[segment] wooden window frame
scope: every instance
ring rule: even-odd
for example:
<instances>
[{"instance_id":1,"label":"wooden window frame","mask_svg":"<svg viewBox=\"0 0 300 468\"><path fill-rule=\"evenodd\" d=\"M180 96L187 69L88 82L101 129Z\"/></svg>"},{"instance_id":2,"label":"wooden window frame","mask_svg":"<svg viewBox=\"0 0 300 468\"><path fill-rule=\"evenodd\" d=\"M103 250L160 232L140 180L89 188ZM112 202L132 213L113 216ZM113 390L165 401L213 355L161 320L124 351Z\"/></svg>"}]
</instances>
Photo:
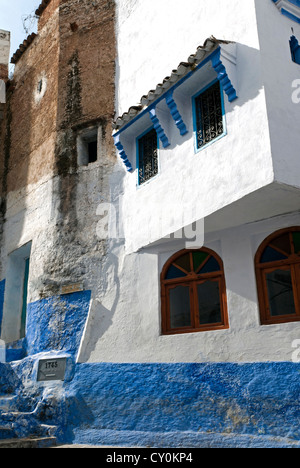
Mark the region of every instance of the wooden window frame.
<instances>
[{"instance_id":1,"label":"wooden window frame","mask_svg":"<svg viewBox=\"0 0 300 468\"><path fill-rule=\"evenodd\" d=\"M220 257L213 251L207 248L203 248L198 250L189 250L185 249L173 255L165 264L161 273L161 303L162 335L171 335L211 331L229 329L229 323L227 303L226 286L223 263ZM212 324L205 324L201 325L199 321L199 309L197 289L197 285L209 281L214 281L219 283L220 304L222 322ZM190 302L191 326L171 328L171 324L169 290L181 285L188 285L190 292ZM187 254L191 256L195 252L204 252L210 254L198 267L196 272L191 272L185 278L165 279L169 269L174 262L181 257ZM220 266L220 270L212 273L197 274L204 266L209 259L212 255ZM175 266L179 269L182 269L177 265ZM192 256L189 261L192 262Z\"/></svg>"},{"instance_id":2,"label":"wooden window frame","mask_svg":"<svg viewBox=\"0 0 300 468\"><path fill-rule=\"evenodd\" d=\"M255 257L255 268L259 306L261 325L272 325L276 324L296 322L300 321L300 255L296 254L292 234L295 232L300 232L300 227L292 227L277 231L266 238L260 246ZM293 288L293 292L296 314L283 315L279 316L272 316L270 311L268 290L267 287L266 275L281 268L284 271L291 271L291 276ZM262 263L260 260L265 250L268 246L272 246L273 249L283 253L278 247L272 245L272 242L285 234L289 234L289 238L291 247L291 255L286 259Z\"/></svg>"}]
</instances>

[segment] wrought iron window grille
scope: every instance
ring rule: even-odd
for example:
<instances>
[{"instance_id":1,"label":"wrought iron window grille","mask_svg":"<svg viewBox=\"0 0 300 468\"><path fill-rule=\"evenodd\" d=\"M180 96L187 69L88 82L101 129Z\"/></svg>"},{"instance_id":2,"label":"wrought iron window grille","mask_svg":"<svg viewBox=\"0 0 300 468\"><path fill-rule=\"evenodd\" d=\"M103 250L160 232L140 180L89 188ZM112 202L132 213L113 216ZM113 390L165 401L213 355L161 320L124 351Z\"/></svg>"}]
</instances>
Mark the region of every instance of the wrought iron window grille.
<instances>
[{"instance_id":1,"label":"wrought iron window grille","mask_svg":"<svg viewBox=\"0 0 300 468\"><path fill-rule=\"evenodd\" d=\"M197 150L224 134L223 113L221 91L219 82L217 82L195 98L196 129L197 139Z\"/></svg>"},{"instance_id":2,"label":"wrought iron window grille","mask_svg":"<svg viewBox=\"0 0 300 468\"><path fill-rule=\"evenodd\" d=\"M156 129L152 129L138 140L138 148L139 170L139 185L143 184L158 174L158 151L157 134L155 130Z\"/></svg>"}]
</instances>

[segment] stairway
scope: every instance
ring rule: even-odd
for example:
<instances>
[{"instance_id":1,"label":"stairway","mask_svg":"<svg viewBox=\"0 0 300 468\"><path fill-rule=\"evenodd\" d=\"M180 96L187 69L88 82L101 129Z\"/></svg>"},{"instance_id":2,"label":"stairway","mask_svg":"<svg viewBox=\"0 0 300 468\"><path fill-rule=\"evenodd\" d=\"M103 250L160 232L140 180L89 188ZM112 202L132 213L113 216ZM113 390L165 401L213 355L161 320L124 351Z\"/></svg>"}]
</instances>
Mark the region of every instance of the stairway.
<instances>
[{"instance_id":1,"label":"stairway","mask_svg":"<svg viewBox=\"0 0 300 468\"><path fill-rule=\"evenodd\" d=\"M55 436L56 426L47 425L42 423L40 419L42 412L43 406L41 402L31 397L24 397L25 392L22 385L9 364L0 363L0 448L44 448L56 445L56 438Z\"/></svg>"}]
</instances>

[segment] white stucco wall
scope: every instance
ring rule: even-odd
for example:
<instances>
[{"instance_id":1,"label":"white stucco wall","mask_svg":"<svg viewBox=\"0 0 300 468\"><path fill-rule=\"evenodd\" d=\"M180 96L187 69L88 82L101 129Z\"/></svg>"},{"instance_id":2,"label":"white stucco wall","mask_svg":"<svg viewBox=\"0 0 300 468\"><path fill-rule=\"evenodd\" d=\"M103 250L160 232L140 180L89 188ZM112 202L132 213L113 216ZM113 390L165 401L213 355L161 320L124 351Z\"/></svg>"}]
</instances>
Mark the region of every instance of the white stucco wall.
<instances>
[{"instance_id":1,"label":"white stucco wall","mask_svg":"<svg viewBox=\"0 0 300 468\"><path fill-rule=\"evenodd\" d=\"M240 362L292 361L293 341L300 338L300 323L292 323L264 326L260 325L254 264L254 256L262 241L271 233L282 228L300 224L300 218L298 214L283 216L206 235L205 245L219 254L224 262L230 329L225 330L166 336L161 335L160 277L161 269L169 257L178 250L178 246L174 246L171 250L158 252L145 252L138 254L125 255L122 247L117 247L108 255L105 276L106 289L94 296L79 357L79 361L104 362Z\"/></svg>"},{"instance_id":2,"label":"white stucco wall","mask_svg":"<svg viewBox=\"0 0 300 468\"><path fill-rule=\"evenodd\" d=\"M256 6L259 38L261 53L262 72L266 96L270 132L275 175L275 179L279 182L299 187L300 162L299 157L300 136L299 129L300 100L293 101L293 92L299 98L300 80L300 66L292 61L289 41L293 33L300 42L300 24L284 16L272 2L267 0L256 0ZM292 7L300 13L300 7Z\"/></svg>"},{"instance_id":3,"label":"white stucco wall","mask_svg":"<svg viewBox=\"0 0 300 468\"><path fill-rule=\"evenodd\" d=\"M136 173L126 174L121 162L117 169L124 174L123 189L117 175L111 189L116 194L116 185L122 196L121 206L126 242L112 241L102 273L103 287L94 294L80 350L79 361L100 362L239 362L290 361L294 352L293 343L300 335L300 324L294 323L266 326L260 325L253 257L261 243L271 232L300 223L299 213L280 215L297 209L297 194L291 194L285 199L278 187L259 191L274 180L262 63L258 38L255 2L251 0L241 2L224 0L205 2L190 0L186 9L178 0L146 2L142 0L118 0L117 44L118 48L117 99L117 115L121 114L137 103L142 95L152 89L212 34L219 39L237 41L237 63L238 99L230 104L225 96L227 136L195 155L194 148L191 108L181 96L177 96L179 110L190 132L182 139L176 128L161 112L161 121L172 143L168 149L160 149L160 175L138 189ZM168 336L161 336L160 272L170 256L184 246L179 239L168 245L155 243L150 249L142 249L159 238L159 223L162 218L171 231L171 220L163 209L164 206L176 206L178 215L174 228L180 228L179 215L194 202L194 220L204 218L210 228L205 234L205 246L215 250L224 261L230 328L226 330ZM123 141L128 155L135 153L133 139ZM278 210L272 212L272 195ZM259 0L264 4L270 0Z\"/></svg>"},{"instance_id":4,"label":"white stucco wall","mask_svg":"<svg viewBox=\"0 0 300 468\"><path fill-rule=\"evenodd\" d=\"M258 38L256 28L256 18L254 0L243 0L243 8L239 0L212 0L208 1L189 0L185 6L180 0L149 1L139 0L117 0L117 28L118 70L118 99L116 113L119 115L128 110L129 107L139 102L140 98L158 83L183 61L196 51L197 47L202 45L207 38L213 35L218 39L240 42L251 48L258 49Z\"/></svg>"},{"instance_id":5,"label":"white stucco wall","mask_svg":"<svg viewBox=\"0 0 300 468\"><path fill-rule=\"evenodd\" d=\"M2 328L2 339L8 342L12 342L20 338L20 328L22 293L24 275L23 262L25 257L30 257L30 266L28 302L33 302L39 298L39 291L35 286L37 279L43 277L43 263L47 249L51 248L53 222L56 216L52 198L53 185L54 181L48 178L44 178L37 184L30 184L26 187L19 190L10 192L7 197L7 207L5 227L2 239L1 252L1 279L6 279ZM30 243L31 249L27 249Z\"/></svg>"},{"instance_id":6,"label":"white stucco wall","mask_svg":"<svg viewBox=\"0 0 300 468\"><path fill-rule=\"evenodd\" d=\"M224 93L227 135L195 154L194 143L192 105L191 94L181 94L180 86L174 93L175 101L188 129L188 134L181 137L167 109L158 116L172 145L164 150L160 143L159 160L159 175L137 189L137 179L135 138L139 136L138 129L130 135L126 132L120 137L125 150L134 168L133 172L126 175L124 182L123 215L127 252L134 252L191 223L204 218L226 206L271 183L274 179L264 88L262 78L255 5L253 0L248 0L242 9L239 2L216 0L208 2L189 1L189 8L182 8L182 3L178 1L151 2L139 1L131 2L118 0L118 13L117 38L119 64L117 79L118 100L117 107L120 115L159 83L182 61L186 60L211 34L220 39L236 41L236 66L230 66L222 56L229 75L237 89L238 99L230 103ZM207 82L199 73L199 86L192 91L199 92ZM218 77L214 71L210 79ZM225 53L227 46L221 46Z\"/></svg>"},{"instance_id":7,"label":"white stucco wall","mask_svg":"<svg viewBox=\"0 0 300 468\"><path fill-rule=\"evenodd\" d=\"M164 219L167 231L182 227L187 221L180 221L180 214L194 200L193 220L206 219L223 208L254 193L274 180L264 82L269 86L261 60L254 0L233 1L223 0L204 2L189 0L189 8L184 8L179 0L148 1L142 0L118 0L117 42L119 58L117 74L117 114L126 111L192 53L212 34L219 39L229 39L237 42L237 84L239 99L230 104L225 96L227 135L199 153L194 152L191 106L178 96L179 109L190 131L183 139L174 124L162 113L161 117L172 143L170 148L160 150L160 176L137 190L135 173L126 174L120 160L108 186L106 175L112 168L102 160L92 169L80 168L76 191L76 205L77 227L82 245L88 245L88 250L70 263L77 261L75 270L84 280L84 288L92 290L92 302L80 348L79 362L237 362L290 361L293 351L292 342L300 337L300 325L296 323L260 326L253 261L256 250L265 237L277 229L300 224L299 213L279 216L267 219L268 213L254 209L265 201L265 195L254 197L253 201L239 205L239 214L252 210L251 216L243 215L244 225L234 219L236 211L231 210L232 220L226 220L226 231L223 222L225 214L215 217L210 233L206 233L205 245L218 253L224 261L230 326L229 330L169 336L161 336L160 275L163 265L171 255L182 247L180 240L168 246L160 245L147 250L142 248L162 237L160 220ZM2 256L3 278L7 264L7 254L32 240L29 301L38 300L40 287L45 275L44 269L45 257L51 265L51 255L56 256L56 246L53 239L58 219L56 190L59 180L50 176L39 183L10 194L7 201L7 218ZM105 243L97 239L98 205L110 201L109 194L123 214L126 242L118 238ZM171 229L171 217L166 222L164 206L177 206L178 218ZM281 212L295 211L295 207L285 203ZM54 275L53 282L60 280Z\"/></svg>"}]
</instances>

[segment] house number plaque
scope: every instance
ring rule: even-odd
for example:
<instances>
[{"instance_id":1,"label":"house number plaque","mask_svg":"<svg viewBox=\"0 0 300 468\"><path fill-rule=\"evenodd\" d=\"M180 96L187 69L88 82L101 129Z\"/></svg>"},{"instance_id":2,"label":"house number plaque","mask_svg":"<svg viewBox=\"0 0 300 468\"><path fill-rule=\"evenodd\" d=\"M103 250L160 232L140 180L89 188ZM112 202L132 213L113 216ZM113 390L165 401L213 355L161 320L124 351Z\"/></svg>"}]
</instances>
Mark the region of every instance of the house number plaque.
<instances>
[{"instance_id":1,"label":"house number plaque","mask_svg":"<svg viewBox=\"0 0 300 468\"><path fill-rule=\"evenodd\" d=\"M39 360L38 372L37 381L64 381L65 377L66 363L66 358L58 358L56 359L55 358L51 359Z\"/></svg>"}]
</instances>

